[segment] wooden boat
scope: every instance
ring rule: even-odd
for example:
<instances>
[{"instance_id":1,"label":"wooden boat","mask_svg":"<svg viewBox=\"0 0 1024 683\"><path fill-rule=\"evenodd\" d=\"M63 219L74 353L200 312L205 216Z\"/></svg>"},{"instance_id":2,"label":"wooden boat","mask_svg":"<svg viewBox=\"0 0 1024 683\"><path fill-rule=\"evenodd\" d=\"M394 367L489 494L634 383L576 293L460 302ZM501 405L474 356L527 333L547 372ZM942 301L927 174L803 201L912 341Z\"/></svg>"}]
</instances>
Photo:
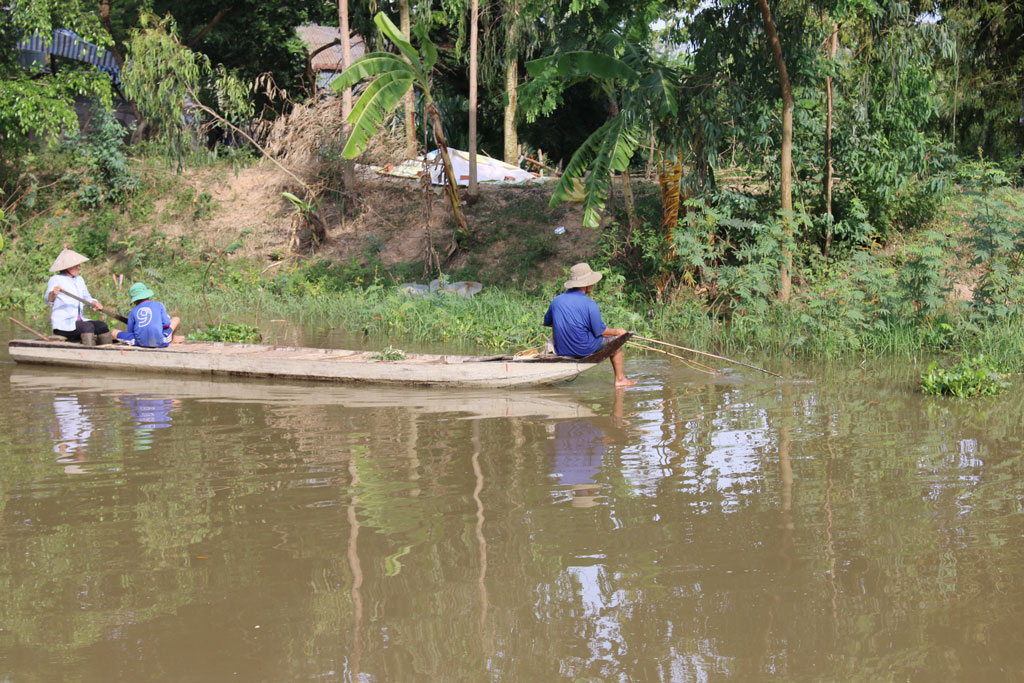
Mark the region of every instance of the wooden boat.
<instances>
[{"instance_id":1,"label":"wooden boat","mask_svg":"<svg viewBox=\"0 0 1024 683\"><path fill-rule=\"evenodd\" d=\"M92 369L22 366L10 374L10 389L39 397L89 394L179 399L208 403L263 404L299 412L316 407L342 406L349 409L372 410L395 408L417 414L446 414L458 419L537 417L564 420L594 417L596 413L578 400L576 393L553 387L534 388L522 387L512 391L496 391L492 388L408 387L276 380L272 382L257 379L187 375L161 378L155 383L151 374Z\"/></svg>"},{"instance_id":2,"label":"wooden boat","mask_svg":"<svg viewBox=\"0 0 1024 683\"><path fill-rule=\"evenodd\" d=\"M609 356L632 336L628 333L611 341L596 353L582 359L551 356L524 358L503 355L481 356L410 354L403 360L377 360L373 351L364 351L191 341L156 349L120 345L86 346L61 341L11 340L8 344L9 355L18 363L170 373L226 375L342 382L360 382L397 385L424 385L470 387L509 387L551 384L575 378Z\"/></svg>"}]
</instances>

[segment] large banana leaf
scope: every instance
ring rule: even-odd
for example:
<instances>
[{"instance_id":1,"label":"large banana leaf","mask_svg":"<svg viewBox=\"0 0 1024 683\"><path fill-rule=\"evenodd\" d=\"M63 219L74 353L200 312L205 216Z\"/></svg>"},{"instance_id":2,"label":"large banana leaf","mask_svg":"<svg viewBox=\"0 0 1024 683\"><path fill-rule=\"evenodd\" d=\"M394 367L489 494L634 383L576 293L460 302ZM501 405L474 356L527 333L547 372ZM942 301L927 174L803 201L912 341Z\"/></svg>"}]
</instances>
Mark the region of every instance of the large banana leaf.
<instances>
[{"instance_id":1,"label":"large banana leaf","mask_svg":"<svg viewBox=\"0 0 1024 683\"><path fill-rule=\"evenodd\" d=\"M663 118L670 114L674 117L678 111L678 106L675 96L674 87L675 83L668 77L665 71L658 69L646 75L639 83L644 97L656 114L659 119Z\"/></svg>"},{"instance_id":2,"label":"large banana leaf","mask_svg":"<svg viewBox=\"0 0 1024 683\"><path fill-rule=\"evenodd\" d=\"M358 156L365 148L370 138L374 135L386 116L395 108L401 99L414 83L414 79L410 70L396 70L382 75L371 82L361 94L352 111L348 120L353 126L351 133L342 153L347 158Z\"/></svg>"},{"instance_id":3,"label":"large banana leaf","mask_svg":"<svg viewBox=\"0 0 1024 683\"><path fill-rule=\"evenodd\" d=\"M605 123L586 140L574 154L554 190L550 202L552 208L570 198L574 179L581 177L589 171L584 182L583 225L589 227L597 227L607 198L612 173L627 171L630 159L639 145L642 127L620 113Z\"/></svg>"},{"instance_id":4,"label":"large banana leaf","mask_svg":"<svg viewBox=\"0 0 1024 683\"><path fill-rule=\"evenodd\" d=\"M539 77L552 68L558 76L565 78L574 78L593 77L599 79L613 79L617 78L635 82L639 77L636 71L619 59L600 53L588 51L574 51L527 62L526 66L530 76Z\"/></svg>"},{"instance_id":5,"label":"large banana leaf","mask_svg":"<svg viewBox=\"0 0 1024 683\"><path fill-rule=\"evenodd\" d=\"M374 52L361 57L354 62L336 78L332 81L331 86L335 93L339 95L345 90L354 86L362 80L391 72L407 72L411 78L415 78L416 74L409 64L395 54L383 52Z\"/></svg>"},{"instance_id":6,"label":"large banana leaf","mask_svg":"<svg viewBox=\"0 0 1024 683\"><path fill-rule=\"evenodd\" d=\"M423 60L423 69L424 73L429 73L438 60L438 53L437 49L429 37L429 26L422 22L417 22L413 29L413 31L416 35L420 45L420 54Z\"/></svg>"},{"instance_id":7,"label":"large banana leaf","mask_svg":"<svg viewBox=\"0 0 1024 683\"><path fill-rule=\"evenodd\" d=\"M409 61L418 66L420 62L420 57L419 53L404 36L401 31L388 17L384 12L378 12L374 18L374 22L384 34L399 50Z\"/></svg>"}]
</instances>

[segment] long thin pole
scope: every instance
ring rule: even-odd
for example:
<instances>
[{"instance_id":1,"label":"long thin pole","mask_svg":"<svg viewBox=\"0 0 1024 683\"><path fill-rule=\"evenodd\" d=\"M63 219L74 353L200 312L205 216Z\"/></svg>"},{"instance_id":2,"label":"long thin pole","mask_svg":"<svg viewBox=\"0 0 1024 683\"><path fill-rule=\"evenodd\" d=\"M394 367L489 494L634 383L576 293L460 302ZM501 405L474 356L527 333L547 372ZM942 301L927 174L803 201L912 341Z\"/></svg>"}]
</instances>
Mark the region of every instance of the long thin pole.
<instances>
[{"instance_id":1,"label":"long thin pole","mask_svg":"<svg viewBox=\"0 0 1024 683\"><path fill-rule=\"evenodd\" d=\"M659 349L644 345L631 342L626 342L629 346L670 356L679 360L699 371L711 375L720 374L719 371L694 361L672 353Z\"/></svg>"},{"instance_id":2,"label":"long thin pole","mask_svg":"<svg viewBox=\"0 0 1024 683\"><path fill-rule=\"evenodd\" d=\"M21 322L12 317L8 316L9 320L13 322L21 327L45 341L51 341L50 339L33 329Z\"/></svg>"},{"instance_id":3,"label":"long thin pole","mask_svg":"<svg viewBox=\"0 0 1024 683\"><path fill-rule=\"evenodd\" d=\"M633 339L655 343L685 351L698 354L717 359L747 367L779 378L783 378L783 376L749 364L722 356L717 355L677 345L654 339L634 335Z\"/></svg>"}]
</instances>

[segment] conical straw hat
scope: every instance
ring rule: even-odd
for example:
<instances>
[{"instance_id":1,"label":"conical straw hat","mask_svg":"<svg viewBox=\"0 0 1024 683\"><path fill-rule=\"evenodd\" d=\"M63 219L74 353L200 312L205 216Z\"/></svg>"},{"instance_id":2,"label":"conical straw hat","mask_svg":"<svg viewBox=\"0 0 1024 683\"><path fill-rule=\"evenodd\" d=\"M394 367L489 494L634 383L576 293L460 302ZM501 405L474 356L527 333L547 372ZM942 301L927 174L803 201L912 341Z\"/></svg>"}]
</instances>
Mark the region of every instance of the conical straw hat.
<instances>
[{"instance_id":1,"label":"conical straw hat","mask_svg":"<svg viewBox=\"0 0 1024 683\"><path fill-rule=\"evenodd\" d=\"M60 253L50 268L49 272L61 272L74 266L79 265L89 260L88 258L70 249L65 248Z\"/></svg>"}]
</instances>

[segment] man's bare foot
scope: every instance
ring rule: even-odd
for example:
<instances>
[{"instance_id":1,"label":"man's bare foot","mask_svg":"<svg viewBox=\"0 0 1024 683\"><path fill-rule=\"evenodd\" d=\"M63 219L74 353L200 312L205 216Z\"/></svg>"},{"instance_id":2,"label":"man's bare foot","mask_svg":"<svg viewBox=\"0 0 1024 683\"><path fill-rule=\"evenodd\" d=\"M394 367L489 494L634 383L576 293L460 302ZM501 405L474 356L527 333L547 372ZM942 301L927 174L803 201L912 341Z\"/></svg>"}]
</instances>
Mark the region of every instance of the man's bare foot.
<instances>
[{"instance_id":1,"label":"man's bare foot","mask_svg":"<svg viewBox=\"0 0 1024 683\"><path fill-rule=\"evenodd\" d=\"M623 377L623 378L614 380L614 386L618 388L619 387L628 387L633 386L637 384L637 380L631 380L627 378Z\"/></svg>"},{"instance_id":2,"label":"man's bare foot","mask_svg":"<svg viewBox=\"0 0 1024 683\"><path fill-rule=\"evenodd\" d=\"M172 339L172 343L183 343L185 340L185 336L183 335L175 335Z\"/></svg>"}]
</instances>

